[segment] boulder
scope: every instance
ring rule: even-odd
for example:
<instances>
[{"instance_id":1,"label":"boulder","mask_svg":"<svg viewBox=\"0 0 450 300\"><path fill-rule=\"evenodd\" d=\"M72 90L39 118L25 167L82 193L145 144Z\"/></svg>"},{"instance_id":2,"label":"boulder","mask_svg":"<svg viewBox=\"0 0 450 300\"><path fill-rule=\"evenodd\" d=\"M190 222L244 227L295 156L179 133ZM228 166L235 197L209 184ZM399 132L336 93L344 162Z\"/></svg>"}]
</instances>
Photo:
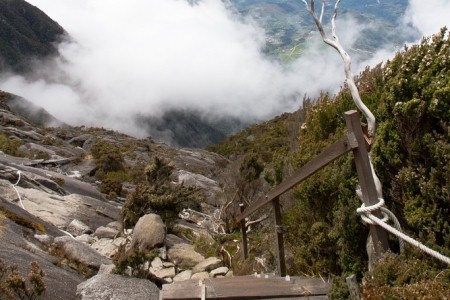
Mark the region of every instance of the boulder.
<instances>
[{"instance_id":1,"label":"boulder","mask_svg":"<svg viewBox=\"0 0 450 300\"><path fill-rule=\"evenodd\" d=\"M205 259L202 255L195 251L193 246L188 244L176 244L168 250L168 257L170 261L171 261L176 265L182 268L189 268L193 267Z\"/></svg>"},{"instance_id":2,"label":"boulder","mask_svg":"<svg viewBox=\"0 0 450 300\"><path fill-rule=\"evenodd\" d=\"M196 280L201 280L208 279L210 276L208 272L198 272L200 273L196 273L191 276L191 279Z\"/></svg>"},{"instance_id":3,"label":"boulder","mask_svg":"<svg viewBox=\"0 0 450 300\"><path fill-rule=\"evenodd\" d=\"M165 243L168 248L172 247L176 244L185 244L189 242L187 240L177 236L173 234L167 234Z\"/></svg>"},{"instance_id":4,"label":"boulder","mask_svg":"<svg viewBox=\"0 0 450 300\"><path fill-rule=\"evenodd\" d=\"M165 278L172 278L176 276L176 272L174 267L170 267L172 268L166 268L154 271L155 272L152 272L155 276L162 279Z\"/></svg>"},{"instance_id":5,"label":"boulder","mask_svg":"<svg viewBox=\"0 0 450 300\"><path fill-rule=\"evenodd\" d=\"M122 226L121 222L117 221L112 221L114 222L111 222L107 224L106 223L106 227L116 229L117 231L121 231L122 230Z\"/></svg>"},{"instance_id":6,"label":"boulder","mask_svg":"<svg viewBox=\"0 0 450 300\"><path fill-rule=\"evenodd\" d=\"M210 257L208 258L194 266L194 267L192 270L193 273L197 273L205 271L209 271L218 267L222 264L222 260L216 257Z\"/></svg>"},{"instance_id":7,"label":"boulder","mask_svg":"<svg viewBox=\"0 0 450 300\"><path fill-rule=\"evenodd\" d=\"M107 300L116 299L139 300L143 299L152 300L159 300L159 289L155 284L148 280L135 278L112 274L101 274L93 277L77 286L77 296L82 300Z\"/></svg>"},{"instance_id":8,"label":"boulder","mask_svg":"<svg viewBox=\"0 0 450 300\"><path fill-rule=\"evenodd\" d=\"M151 267L155 270L159 270L163 268L163 263L161 259L162 258L156 257L152 260L151 265Z\"/></svg>"},{"instance_id":9,"label":"boulder","mask_svg":"<svg viewBox=\"0 0 450 300\"><path fill-rule=\"evenodd\" d=\"M91 228L80 220L74 219L69 224L66 229L66 231L76 237L85 234L90 234L93 232Z\"/></svg>"},{"instance_id":10,"label":"boulder","mask_svg":"<svg viewBox=\"0 0 450 300\"><path fill-rule=\"evenodd\" d=\"M77 136L69 140L68 142L73 145L77 147L79 147L83 148L84 144L88 141L92 140L93 136L90 134L83 134L79 136Z\"/></svg>"},{"instance_id":11,"label":"boulder","mask_svg":"<svg viewBox=\"0 0 450 300\"><path fill-rule=\"evenodd\" d=\"M210 272L211 277L224 276L228 273L229 269L230 268L224 267L220 267L216 269L215 269Z\"/></svg>"},{"instance_id":12,"label":"boulder","mask_svg":"<svg viewBox=\"0 0 450 300\"><path fill-rule=\"evenodd\" d=\"M67 257L72 260L76 261L85 265L92 268L97 269L103 264L112 264L111 260L105 257L87 245L77 241L69 236L56 237L55 240L54 245L62 249Z\"/></svg>"},{"instance_id":13,"label":"boulder","mask_svg":"<svg viewBox=\"0 0 450 300\"><path fill-rule=\"evenodd\" d=\"M131 247L137 247L141 251L146 251L154 249L156 247L161 247L164 243L166 235L166 228L160 216L155 214L147 214L140 218L136 224L133 232L133 236L131 244Z\"/></svg>"},{"instance_id":14,"label":"boulder","mask_svg":"<svg viewBox=\"0 0 450 300\"><path fill-rule=\"evenodd\" d=\"M97 228L94 233L94 236L99 238L100 239L104 238L113 239L117 236L118 236L119 232L117 229L112 228L104 226L101 226Z\"/></svg>"},{"instance_id":15,"label":"boulder","mask_svg":"<svg viewBox=\"0 0 450 300\"><path fill-rule=\"evenodd\" d=\"M174 282L176 282L188 280L191 278L192 274L192 270L185 270L176 275L173 279Z\"/></svg>"}]
</instances>

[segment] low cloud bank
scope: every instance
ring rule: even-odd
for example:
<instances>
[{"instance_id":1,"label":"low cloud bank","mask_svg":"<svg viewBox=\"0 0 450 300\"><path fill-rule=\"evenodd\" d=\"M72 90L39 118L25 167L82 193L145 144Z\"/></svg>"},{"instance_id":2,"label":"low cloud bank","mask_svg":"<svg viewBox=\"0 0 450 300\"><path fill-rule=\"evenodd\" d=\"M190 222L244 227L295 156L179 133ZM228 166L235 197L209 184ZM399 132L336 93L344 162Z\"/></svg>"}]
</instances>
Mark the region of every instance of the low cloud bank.
<instances>
[{"instance_id":1,"label":"low cloud bank","mask_svg":"<svg viewBox=\"0 0 450 300\"><path fill-rule=\"evenodd\" d=\"M171 108L200 110L211 117L230 116L246 119L263 119L285 111L291 111L298 108L304 95L316 96L322 90L336 92L343 83L344 76L341 59L334 50L324 46L317 34L309 42L302 57L289 66L284 66L264 56L261 51L265 42L264 32L250 19L244 19L232 11L222 0L195 1L173 0L124 0L28 0L31 4L36 5L67 30L72 40L59 45L61 57L39 66L33 80L10 74L1 78L0 89L15 93L32 101L65 122L74 125L93 125L111 128L139 136L149 134L133 121L137 115L158 116ZM429 1L411 0L403 23L405 27L419 29L424 34L436 33L448 20L425 17L437 12L444 16L450 9L440 9L450 5L447 0L435 0ZM350 48L361 32L362 25L353 20L338 20L338 32L344 45ZM354 73L375 62L356 56L354 60ZM391 50L382 50L374 56L376 63L393 55Z\"/></svg>"}]
</instances>

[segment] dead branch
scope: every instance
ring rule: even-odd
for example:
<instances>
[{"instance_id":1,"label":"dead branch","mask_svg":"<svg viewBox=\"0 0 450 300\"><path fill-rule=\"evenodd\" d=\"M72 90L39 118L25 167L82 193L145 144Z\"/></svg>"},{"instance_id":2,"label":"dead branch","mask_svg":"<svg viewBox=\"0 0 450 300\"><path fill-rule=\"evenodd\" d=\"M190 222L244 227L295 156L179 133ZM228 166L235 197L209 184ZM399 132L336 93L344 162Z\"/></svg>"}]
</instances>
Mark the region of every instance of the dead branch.
<instances>
[{"instance_id":1,"label":"dead branch","mask_svg":"<svg viewBox=\"0 0 450 300\"><path fill-rule=\"evenodd\" d=\"M343 60L346 80L346 82L350 91L355 104L364 115L367 121L369 137L373 137L375 130L375 126L376 122L373 114L362 101L358 90L354 80L354 76L351 70L351 58L340 43L336 30L336 20L338 13L338 8L340 0L335 1L334 10L331 20L331 39L326 33L323 26L323 21L322 23L325 7L326 0L322 0L322 4L320 16L318 18L315 9L315 0L310 0L310 6L306 0L302 0L302 1L313 18L320 34L324 42L336 50L337 50Z\"/></svg>"}]
</instances>

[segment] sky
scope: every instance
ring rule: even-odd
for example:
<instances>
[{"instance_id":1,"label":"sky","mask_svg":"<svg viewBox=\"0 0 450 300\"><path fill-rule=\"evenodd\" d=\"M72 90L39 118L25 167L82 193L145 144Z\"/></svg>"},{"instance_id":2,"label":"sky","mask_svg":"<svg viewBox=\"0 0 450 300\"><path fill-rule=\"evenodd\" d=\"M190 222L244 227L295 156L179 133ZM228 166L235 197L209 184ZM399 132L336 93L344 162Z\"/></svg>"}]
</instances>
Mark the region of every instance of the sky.
<instances>
[{"instance_id":1,"label":"sky","mask_svg":"<svg viewBox=\"0 0 450 300\"><path fill-rule=\"evenodd\" d=\"M185 0L28 0L65 28L72 40L59 44L61 57L38 65L32 80L13 74L1 74L0 89L17 94L43 107L59 119L72 125L86 125L110 128L141 137L149 135L133 121L136 115L157 116L167 109L176 108L191 108L200 110L210 117L231 116L249 120L268 118L285 111L292 111L298 108L304 95L315 97L323 90L335 93L343 85L344 77L341 59L334 51L323 46L319 38L310 40L303 56L287 67L261 53L265 42L265 32L250 18L242 18L232 11L220 0L198 0L194 6ZM410 0L405 16L400 16L405 27L413 27L426 36L438 32L443 25L449 26L450 0ZM338 33L344 46L350 47L360 33L359 28L370 25L357 24L355 20L338 20ZM355 74L368 64L373 65L392 56L392 50L381 49L369 60L354 58L353 70Z\"/></svg>"}]
</instances>

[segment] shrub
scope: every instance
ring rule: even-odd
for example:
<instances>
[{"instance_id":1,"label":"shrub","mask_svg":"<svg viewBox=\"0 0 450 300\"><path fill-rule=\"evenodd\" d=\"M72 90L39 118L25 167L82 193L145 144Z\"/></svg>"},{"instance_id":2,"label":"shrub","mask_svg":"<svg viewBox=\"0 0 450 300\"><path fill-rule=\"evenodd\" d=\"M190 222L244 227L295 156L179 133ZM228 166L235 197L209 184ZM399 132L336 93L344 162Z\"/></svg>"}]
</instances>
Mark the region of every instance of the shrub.
<instances>
[{"instance_id":1,"label":"shrub","mask_svg":"<svg viewBox=\"0 0 450 300\"><path fill-rule=\"evenodd\" d=\"M18 148L20 147L21 143L18 139L13 139L1 133L0 134L0 150L4 152L6 154L14 156L18 156L19 154Z\"/></svg>"},{"instance_id":2,"label":"shrub","mask_svg":"<svg viewBox=\"0 0 450 300\"><path fill-rule=\"evenodd\" d=\"M118 251L114 257L115 268L113 272L116 274L126 275L130 275L137 278L154 279L148 270L145 266L147 262L151 262L154 258L158 256L158 249L153 249L152 251L142 252L144 251L139 251L137 245L136 247L127 249L127 244L123 244L119 246Z\"/></svg>"},{"instance_id":3,"label":"shrub","mask_svg":"<svg viewBox=\"0 0 450 300\"><path fill-rule=\"evenodd\" d=\"M32 262L30 265L30 271L25 279L15 265L6 266L3 260L0 259L0 299L35 299L40 296L45 292L46 288L44 280L45 274L36 262Z\"/></svg>"},{"instance_id":4,"label":"shrub","mask_svg":"<svg viewBox=\"0 0 450 300\"><path fill-rule=\"evenodd\" d=\"M114 171L119 171L124 169L124 158L118 146L112 143L105 140L99 140L93 145L91 149L91 153L96 163L97 167L100 172L106 173Z\"/></svg>"},{"instance_id":5,"label":"shrub","mask_svg":"<svg viewBox=\"0 0 450 300\"><path fill-rule=\"evenodd\" d=\"M136 224L140 217L147 213L153 212L160 215L164 222L168 231L171 231L175 223L179 213L185 208L200 209L200 198L198 189L182 186L184 185L176 185L171 182L170 176L173 168L160 159L155 157L155 162L146 168L147 183L139 184L136 188L135 192L129 195L122 209L124 228L127 228Z\"/></svg>"},{"instance_id":6,"label":"shrub","mask_svg":"<svg viewBox=\"0 0 450 300\"><path fill-rule=\"evenodd\" d=\"M437 268L425 259L408 258L390 253L388 253L385 258L378 262L370 274L366 274L364 283L362 287L362 292L364 299L447 299L450 295L450 270Z\"/></svg>"}]
</instances>

